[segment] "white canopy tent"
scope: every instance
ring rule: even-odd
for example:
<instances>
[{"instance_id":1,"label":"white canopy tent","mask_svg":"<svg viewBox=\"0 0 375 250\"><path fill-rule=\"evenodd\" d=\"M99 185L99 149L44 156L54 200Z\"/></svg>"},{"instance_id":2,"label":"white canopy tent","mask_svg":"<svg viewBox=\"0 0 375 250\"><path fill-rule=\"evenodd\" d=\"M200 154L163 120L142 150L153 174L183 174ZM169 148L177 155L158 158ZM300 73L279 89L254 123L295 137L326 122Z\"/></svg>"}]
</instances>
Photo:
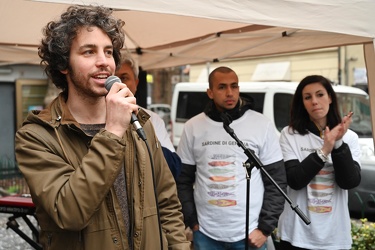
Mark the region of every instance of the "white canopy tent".
<instances>
[{"instance_id":1,"label":"white canopy tent","mask_svg":"<svg viewBox=\"0 0 375 250\"><path fill-rule=\"evenodd\" d=\"M139 0L135 1L117 0L20 0L5 1L1 0L0 7L0 65L19 63L39 63L37 48L42 35L41 30L47 22L56 19L70 4L87 4L102 5L113 8L116 15L125 21L126 46L134 55L145 70L189 64L230 60L234 58L245 58L295 52L313 49L358 44L364 44L365 57L371 102L375 102L375 56L374 49L375 27L375 0L266 0L260 1L238 0L188 0L163 1L159 0ZM375 107L372 111L372 121L375 126Z\"/></svg>"},{"instance_id":2,"label":"white canopy tent","mask_svg":"<svg viewBox=\"0 0 375 250\"><path fill-rule=\"evenodd\" d=\"M36 53L36 49L42 35L41 31L47 22L56 18L71 4L100 4L116 9L115 14L126 22L125 29L127 35L126 46L132 52L137 55L140 65L145 69L161 68L179 65L227 60L227 59L259 56L354 44L372 44L375 37L375 14L375 2L371 0L367 1L338 0L321 1L317 0L295 1L276 0L254 1L235 1L231 0L211 1L188 0L160 1L143 0L135 1L111 0L48 0L40 1L20 0L0 1L0 30L2 34L0 41L0 60L3 64L23 62L38 63L39 59Z\"/></svg>"}]
</instances>

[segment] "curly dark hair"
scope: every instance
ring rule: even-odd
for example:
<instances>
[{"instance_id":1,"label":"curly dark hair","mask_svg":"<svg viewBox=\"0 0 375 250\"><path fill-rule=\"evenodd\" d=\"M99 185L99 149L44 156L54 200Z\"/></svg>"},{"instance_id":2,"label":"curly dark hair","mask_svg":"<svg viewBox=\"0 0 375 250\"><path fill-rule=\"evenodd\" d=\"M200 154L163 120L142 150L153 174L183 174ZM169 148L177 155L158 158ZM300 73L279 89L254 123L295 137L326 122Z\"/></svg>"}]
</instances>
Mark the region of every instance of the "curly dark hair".
<instances>
[{"instance_id":1,"label":"curly dark hair","mask_svg":"<svg viewBox=\"0 0 375 250\"><path fill-rule=\"evenodd\" d=\"M113 55L117 68L120 64L121 58L121 53L120 51L124 44L125 36L122 28L125 22L112 16L113 10L102 6L87 6L75 5L69 7L61 16L61 20L49 22L43 30L44 37L41 42L38 53L42 60L41 65L45 67L45 72L52 80L56 87L62 90L67 97L68 86L66 76L60 72L69 68L69 55L73 39L77 36L79 29L83 27L97 27L103 30L108 35L112 42L113 46Z\"/></svg>"},{"instance_id":2,"label":"curly dark hair","mask_svg":"<svg viewBox=\"0 0 375 250\"><path fill-rule=\"evenodd\" d=\"M309 115L304 105L303 100L302 92L305 87L310 84L315 83L321 83L326 90L332 101L329 106L329 110L327 114L327 126L331 129L341 122L341 117L339 111L337 97L332 85L331 81L324 77L320 75L310 75L301 80L295 92L292 102L290 117L290 121L289 126L295 131L303 135L308 133L307 128L308 124L310 121Z\"/></svg>"}]
</instances>

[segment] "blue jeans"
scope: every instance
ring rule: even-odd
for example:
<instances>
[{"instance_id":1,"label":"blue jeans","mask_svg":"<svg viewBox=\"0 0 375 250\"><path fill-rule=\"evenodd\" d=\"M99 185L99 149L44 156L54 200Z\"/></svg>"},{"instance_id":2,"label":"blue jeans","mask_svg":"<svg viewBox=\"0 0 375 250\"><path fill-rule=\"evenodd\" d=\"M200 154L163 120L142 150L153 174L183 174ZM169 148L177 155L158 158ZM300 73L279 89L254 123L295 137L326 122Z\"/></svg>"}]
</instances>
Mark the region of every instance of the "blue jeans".
<instances>
[{"instance_id":1,"label":"blue jeans","mask_svg":"<svg viewBox=\"0 0 375 250\"><path fill-rule=\"evenodd\" d=\"M209 237L197 230L193 232L193 236L194 250L245 250L245 240L246 239L235 242L227 242L217 241ZM253 248L249 246L248 250L267 250L266 244L265 243L262 247L258 248Z\"/></svg>"}]
</instances>

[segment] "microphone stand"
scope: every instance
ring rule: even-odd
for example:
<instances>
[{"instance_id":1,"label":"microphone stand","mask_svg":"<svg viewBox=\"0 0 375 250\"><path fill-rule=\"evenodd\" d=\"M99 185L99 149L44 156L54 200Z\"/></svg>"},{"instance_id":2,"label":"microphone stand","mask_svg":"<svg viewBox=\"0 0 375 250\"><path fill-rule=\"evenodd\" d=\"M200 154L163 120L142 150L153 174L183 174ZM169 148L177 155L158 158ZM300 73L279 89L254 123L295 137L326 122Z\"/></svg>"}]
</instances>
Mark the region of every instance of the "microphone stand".
<instances>
[{"instance_id":1,"label":"microphone stand","mask_svg":"<svg viewBox=\"0 0 375 250\"><path fill-rule=\"evenodd\" d=\"M223 126L227 133L236 141L238 146L242 148L248 159L244 164L247 171L247 190L248 194L246 200L246 216L245 245L245 249L248 250L248 241L247 236L248 238L249 216L249 203L250 185L251 171L254 166L261 170L263 174L267 176L267 177L283 196L288 203L289 203L291 207L304 222L308 226L311 222L309 219L301 210L288 196L280 187L276 182L268 173L263 167L263 165L259 159L254 153L254 152L245 146L241 140L239 140L234 131L229 125L231 119L228 114L222 113L221 117L223 121Z\"/></svg>"}]
</instances>

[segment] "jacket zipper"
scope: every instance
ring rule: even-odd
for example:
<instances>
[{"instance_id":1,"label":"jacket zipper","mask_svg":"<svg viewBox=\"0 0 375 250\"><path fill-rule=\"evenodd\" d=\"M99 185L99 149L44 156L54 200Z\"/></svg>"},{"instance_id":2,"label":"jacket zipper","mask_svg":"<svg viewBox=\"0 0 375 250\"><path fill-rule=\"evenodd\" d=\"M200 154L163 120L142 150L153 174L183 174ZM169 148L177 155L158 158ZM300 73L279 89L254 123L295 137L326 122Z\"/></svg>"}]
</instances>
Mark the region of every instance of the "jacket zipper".
<instances>
[{"instance_id":1,"label":"jacket zipper","mask_svg":"<svg viewBox=\"0 0 375 250\"><path fill-rule=\"evenodd\" d=\"M47 241L48 249L50 249L52 240L52 233L48 233L47 237Z\"/></svg>"},{"instance_id":2,"label":"jacket zipper","mask_svg":"<svg viewBox=\"0 0 375 250\"><path fill-rule=\"evenodd\" d=\"M134 242L135 240L133 236L135 234L135 230L134 228L135 224L134 213L134 180L135 182L134 175L134 170L133 168L129 168L129 174L130 178L129 180L130 182L128 186L128 180L126 180L126 182L127 188L126 186L128 202L129 214L129 225L130 223L129 232L129 237L128 237L130 249L134 249ZM135 146L135 140L132 131L130 131L130 135L133 139L134 147L128 147L129 151L130 149L129 155L133 155L133 160L132 162L128 161L128 165L130 162L132 167L136 166L136 152L133 150ZM125 160L127 159L124 159L124 168L126 164Z\"/></svg>"},{"instance_id":3,"label":"jacket zipper","mask_svg":"<svg viewBox=\"0 0 375 250\"><path fill-rule=\"evenodd\" d=\"M115 206L114 201L112 197L113 197L113 193L111 188L110 196L111 202L112 203L113 213L115 217L115 221L117 228L119 232L119 236L121 243L123 249L128 249L126 248L125 248L124 244L124 240L123 240L121 235L123 234L123 233L120 227L118 222L119 220L118 216L117 215L115 210Z\"/></svg>"}]
</instances>

